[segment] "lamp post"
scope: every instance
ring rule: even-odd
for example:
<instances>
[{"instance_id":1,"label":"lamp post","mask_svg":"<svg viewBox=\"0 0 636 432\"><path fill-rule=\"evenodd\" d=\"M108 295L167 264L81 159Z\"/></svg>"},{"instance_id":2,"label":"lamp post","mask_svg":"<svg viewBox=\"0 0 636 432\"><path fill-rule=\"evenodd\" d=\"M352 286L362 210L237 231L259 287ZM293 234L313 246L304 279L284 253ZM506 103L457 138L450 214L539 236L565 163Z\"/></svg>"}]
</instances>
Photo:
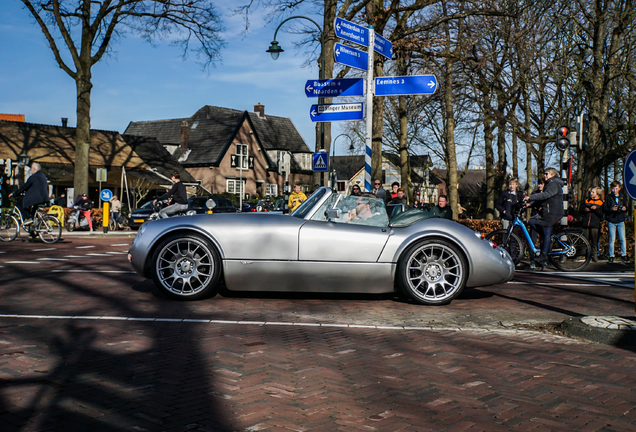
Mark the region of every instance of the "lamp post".
<instances>
[{"instance_id":1,"label":"lamp post","mask_svg":"<svg viewBox=\"0 0 636 432\"><path fill-rule=\"evenodd\" d=\"M335 164L335 154L336 142L339 137L344 136L350 139L350 145L349 150L352 151L353 149L353 142L348 135L343 133L337 136L333 139L332 146L332 160L331 164L332 166L332 170L330 174L330 178L332 187L332 189L337 190L337 174Z\"/></svg>"},{"instance_id":2,"label":"lamp post","mask_svg":"<svg viewBox=\"0 0 636 432\"><path fill-rule=\"evenodd\" d=\"M325 78L324 36L323 31L319 24L310 18L303 16L293 16L286 19L279 24L274 35L274 39L266 52L270 53L273 60L277 60L281 52L284 51L279 45L276 39L277 33L283 24L292 19L302 19L310 21L318 28L320 35L321 52L320 57L321 62L319 76L321 80ZM324 123L320 121L320 150L324 150ZM321 186L324 186L324 173L320 172L320 182ZM317 102L322 105L324 102L324 98L320 97Z\"/></svg>"},{"instance_id":3,"label":"lamp post","mask_svg":"<svg viewBox=\"0 0 636 432\"><path fill-rule=\"evenodd\" d=\"M26 180L26 168L28 165L30 161L30 157L28 155L24 149L21 154L18 157L18 165L22 170L22 177L21 181L23 185Z\"/></svg>"}]
</instances>

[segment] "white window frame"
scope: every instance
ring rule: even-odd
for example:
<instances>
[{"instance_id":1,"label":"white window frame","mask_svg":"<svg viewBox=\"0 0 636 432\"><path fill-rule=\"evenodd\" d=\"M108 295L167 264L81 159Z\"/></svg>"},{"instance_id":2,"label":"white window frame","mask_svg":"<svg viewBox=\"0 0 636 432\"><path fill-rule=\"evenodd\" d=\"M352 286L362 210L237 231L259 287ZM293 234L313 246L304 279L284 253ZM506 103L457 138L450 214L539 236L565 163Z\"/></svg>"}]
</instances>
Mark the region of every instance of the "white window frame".
<instances>
[{"instance_id":1,"label":"white window frame","mask_svg":"<svg viewBox=\"0 0 636 432\"><path fill-rule=\"evenodd\" d=\"M233 179L226 179L226 189L229 193L238 194L245 193L245 188L246 182L245 180ZM242 186L242 190L237 190L237 186Z\"/></svg>"},{"instance_id":2,"label":"white window frame","mask_svg":"<svg viewBox=\"0 0 636 432\"><path fill-rule=\"evenodd\" d=\"M277 184L273 183L267 183L266 186L266 196L275 197L273 196L278 196L277 189Z\"/></svg>"},{"instance_id":3,"label":"white window frame","mask_svg":"<svg viewBox=\"0 0 636 432\"><path fill-rule=\"evenodd\" d=\"M236 170L241 169L241 165L242 165L242 169L248 169L248 145L246 144L236 144L236 153L241 161L237 164Z\"/></svg>"}]
</instances>

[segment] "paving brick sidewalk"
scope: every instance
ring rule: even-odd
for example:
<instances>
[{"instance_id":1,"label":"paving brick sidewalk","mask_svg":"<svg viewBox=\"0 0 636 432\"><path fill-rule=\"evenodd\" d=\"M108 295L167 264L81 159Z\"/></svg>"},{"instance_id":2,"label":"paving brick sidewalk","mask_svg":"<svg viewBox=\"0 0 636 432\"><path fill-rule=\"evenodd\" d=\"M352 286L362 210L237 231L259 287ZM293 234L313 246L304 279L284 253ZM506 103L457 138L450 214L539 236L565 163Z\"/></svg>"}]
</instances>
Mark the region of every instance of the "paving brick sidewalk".
<instances>
[{"instance_id":1,"label":"paving brick sidewalk","mask_svg":"<svg viewBox=\"0 0 636 432\"><path fill-rule=\"evenodd\" d=\"M443 431L486 430L633 431L636 427L636 355L629 351L536 333L496 334L473 332L382 330L376 329L140 322L111 322L2 319L0 323L0 431L56 430L61 431L347 431Z\"/></svg>"}]
</instances>

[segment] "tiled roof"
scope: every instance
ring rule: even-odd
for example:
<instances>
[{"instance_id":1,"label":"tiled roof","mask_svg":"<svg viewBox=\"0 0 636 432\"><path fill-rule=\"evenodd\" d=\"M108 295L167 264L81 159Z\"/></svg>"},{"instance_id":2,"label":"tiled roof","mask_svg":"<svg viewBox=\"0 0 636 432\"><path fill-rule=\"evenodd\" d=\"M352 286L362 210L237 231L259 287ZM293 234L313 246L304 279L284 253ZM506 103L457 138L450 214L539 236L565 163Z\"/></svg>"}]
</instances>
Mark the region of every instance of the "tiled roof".
<instances>
[{"instance_id":1,"label":"tiled roof","mask_svg":"<svg viewBox=\"0 0 636 432\"><path fill-rule=\"evenodd\" d=\"M184 120L188 121L189 128L188 147L191 151L187 157L182 163L187 166L195 164L212 165L218 165L239 129L244 119L248 119L253 128L257 138L265 150L288 150L294 153L301 152L311 152L290 119L266 115L263 119L256 113L206 105L189 118L135 122L131 122L127 128L125 134L151 137L155 138L164 145L180 145L180 137L181 125Z\"/></svg>"},{"instance_id":2,"label":"tiled roof","mask_svg":"<svg viewBox=\"0 0 636 432\"><path fill-rule=\"evenodd\" d=\"M75 138L76 128L7 121L0 121L0 159L16 159L24 150L32 160L46 166L54 178L72 177L75 158ZM119 169L123 166L129 171L149 172L154 168L163 176L169 177L174 170L179 171L183 182L192 182L196 181L157 140L130 136L123 136L114 131L91 130L91 146L89 154L89 165L91 169L100 168Z\"/></svg>"}]
</instances>

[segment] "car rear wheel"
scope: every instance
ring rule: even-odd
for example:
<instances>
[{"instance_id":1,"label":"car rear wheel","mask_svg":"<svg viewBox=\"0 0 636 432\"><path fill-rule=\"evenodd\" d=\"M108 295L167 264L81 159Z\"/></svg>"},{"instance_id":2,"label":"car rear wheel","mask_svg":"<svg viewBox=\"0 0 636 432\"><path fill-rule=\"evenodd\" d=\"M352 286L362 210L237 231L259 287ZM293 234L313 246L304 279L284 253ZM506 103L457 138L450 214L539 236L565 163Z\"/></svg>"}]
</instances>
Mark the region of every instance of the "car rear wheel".
<instances>
[{"instance_id":1,"label":"car rear wheel","mask_svg":"<svg viewBox=\"0 0 636 432\"><path fill-rule=\"evenodd\" d=\"M418 303L426 305L441 305L449 303L460 294L465 286L468 274L468 267L465 259L455 245L443 240L425 240L410 247L404 254L398 265L398 273L402 289L406 295Z\"/></svg>"},{"instance_id":2,"label":"car rear wheel","mask_svg":"<svg viewBox=\"0 0 636 432\"><path fill-rule=\"evenodd\" d=\"M196 235L175 235L163 241L153 254L152 263L152 277L157 287L170 298L185 300L196 300L216 294L217 284L221 271L219 255L215 248L204 239Z\"/></svg>"}]
</instances>

